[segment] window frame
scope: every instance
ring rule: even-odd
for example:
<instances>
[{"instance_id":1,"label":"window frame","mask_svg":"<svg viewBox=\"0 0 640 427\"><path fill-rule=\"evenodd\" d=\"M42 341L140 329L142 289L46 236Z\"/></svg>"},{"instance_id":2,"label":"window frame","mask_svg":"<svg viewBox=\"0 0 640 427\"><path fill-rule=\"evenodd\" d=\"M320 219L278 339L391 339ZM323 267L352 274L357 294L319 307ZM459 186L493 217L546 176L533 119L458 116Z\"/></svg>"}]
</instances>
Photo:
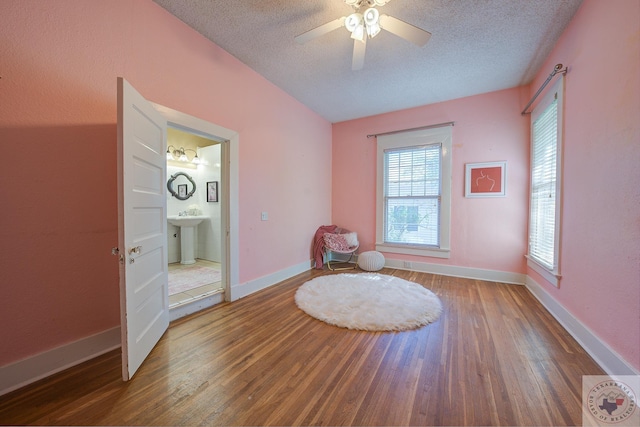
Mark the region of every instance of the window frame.
<instances>
[{"instance_id":1,"label":"window frame","mask_svg":"<svg viewBox=\"0 0 640 427\"><path fill-rule=\"evenodd\" d=\"M529 214L528 227L527 253L526 257L528 267L535 271L551 284L558 287L561 276L560 270L562 206L562 156L564 143L563 139L564 83L564 75L562 75L545 95L531 113L530 156ZM533 201L534 145L534 123L549 107L555 99L557 100L556 131L556 152L555 197L554 240L553 267L549 268L542 260L531 254L532 243L531 239L532 235Z\"/></svg>"},{"instance_id":2,"label":"window frame","mask_svg":"<svg viewBox=\"0 0 640 427\"><path fill-rule=\"evenodd\" d=\"M377 136L376 206L376 250L383 252L425 256L441 258L450 258L451 192L452 170L452 125L447 125L427 129L415 130ZM441 144L440 161L440 186L439 241L439 246L416 245L385 242L385 236L384 229L386 221L385 204L385 150L416 147L420 147L434 144Z\"/></svg>"}]
</instances>

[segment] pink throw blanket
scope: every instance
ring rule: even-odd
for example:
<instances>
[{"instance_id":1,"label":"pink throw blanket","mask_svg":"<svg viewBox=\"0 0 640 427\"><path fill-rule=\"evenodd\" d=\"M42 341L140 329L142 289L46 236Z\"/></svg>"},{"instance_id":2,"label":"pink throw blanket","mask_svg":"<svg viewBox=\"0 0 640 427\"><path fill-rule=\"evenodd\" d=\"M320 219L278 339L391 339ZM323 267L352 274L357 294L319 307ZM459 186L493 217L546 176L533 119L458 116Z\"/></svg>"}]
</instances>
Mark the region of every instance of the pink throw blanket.
<instances>
[{"instance_id":1,"label":"pink throw blanket","mask_svg":"<svg viewBox=\"0 0 640 427\"><path fill-rule=\"evenodd\" d=\"M315 269L323 269L323 265L324 239L323 240L324 233L335 233L338 228L336 225L320 226L315 234L313 248L313 253L315 261Z\"/></svg>"}]
</instances>

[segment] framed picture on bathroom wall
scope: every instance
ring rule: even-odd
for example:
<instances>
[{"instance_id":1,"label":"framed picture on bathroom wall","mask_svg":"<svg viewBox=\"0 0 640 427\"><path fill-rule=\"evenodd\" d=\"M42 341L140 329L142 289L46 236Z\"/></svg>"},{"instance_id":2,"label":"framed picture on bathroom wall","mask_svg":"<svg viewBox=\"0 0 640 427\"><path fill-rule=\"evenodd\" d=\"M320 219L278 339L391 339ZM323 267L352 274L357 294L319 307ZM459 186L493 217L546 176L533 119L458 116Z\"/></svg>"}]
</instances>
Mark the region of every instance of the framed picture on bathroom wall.
<instances>
[{"instance_id":1,"label":"framed picture on bathroom wall","mask_svg":"<svg viewBox=\"0 0 640 427\"><path fill-rule=\"evenodd\" d=\"M478 197L506 197L506 162L502 161L500 162L493 162L466 164L465 183L465 197L469 198Z\"/></svg>"},{"instance_id":2,"label":"framed picture on bathroom wall","mask_svg":"<svg viewBox=\"0 0 640 427\"><path fill-rule=\"evenodd\" d=\"M207 182L207 202L218 202L218 181L213 181L211 182Z\"/></svg>"},{"instance_id":3,"label":"framed picture on bathroom wall","mask_svg":"<svg viewBox=\"0 0 640 427\"><path fill-rule=\"evenodd\" d=\"M187 184L182 184L178 185L178 196L182 198L186 198L188 190L187 189Z\"/></svg>"}]
</instances>

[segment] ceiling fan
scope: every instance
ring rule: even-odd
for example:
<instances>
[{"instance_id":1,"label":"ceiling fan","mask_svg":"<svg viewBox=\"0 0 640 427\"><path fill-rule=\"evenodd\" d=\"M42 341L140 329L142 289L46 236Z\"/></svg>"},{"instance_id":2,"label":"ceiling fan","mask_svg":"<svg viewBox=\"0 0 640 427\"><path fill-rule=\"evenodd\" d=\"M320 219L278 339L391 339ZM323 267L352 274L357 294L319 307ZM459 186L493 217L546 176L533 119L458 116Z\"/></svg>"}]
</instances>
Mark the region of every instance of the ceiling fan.
<instances>
[{"instance_id":1,"label":"ceiling fan","mask_svg":"<svg viewBox=\"0 0 640 427\"><path fill-rule=\"evenodd\" d=\"M354 41L352 64L352 70L358 70L363 69L367 39L375 37L382 29L422 47L430 40L431 33L389 15L379 13L375 6L382 6L392 0L344 0L346 4L354 7L354 14L336 19L297 36L294 38L298 43L302 44L342 27L344 27L351 33L351 37ZM360 9L366 7L363 13L360 13Z\"/></svg>"}]
</instances>

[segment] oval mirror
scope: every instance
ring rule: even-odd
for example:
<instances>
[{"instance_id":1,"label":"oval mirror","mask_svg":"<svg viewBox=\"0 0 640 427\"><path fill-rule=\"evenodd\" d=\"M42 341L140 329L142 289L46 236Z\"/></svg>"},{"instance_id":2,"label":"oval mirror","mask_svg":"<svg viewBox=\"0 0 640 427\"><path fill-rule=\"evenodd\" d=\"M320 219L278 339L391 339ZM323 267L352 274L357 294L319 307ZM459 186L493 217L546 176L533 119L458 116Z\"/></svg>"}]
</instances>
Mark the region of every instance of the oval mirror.
<instances>
[{"instance_id":1,"label":"oval mirror","mask_svg":"<svg viewBox=\"0 0 640 427\"><path fill-rule=\"evenodd\" d=\"M179 200L186 200L194 194L196 190L196 184L192 177L187 174L183 172L177 172L171 176L167 183L167 188L170 193ZM190 185L191 189L188 189Z\"/></svg>"}]
</instances>

